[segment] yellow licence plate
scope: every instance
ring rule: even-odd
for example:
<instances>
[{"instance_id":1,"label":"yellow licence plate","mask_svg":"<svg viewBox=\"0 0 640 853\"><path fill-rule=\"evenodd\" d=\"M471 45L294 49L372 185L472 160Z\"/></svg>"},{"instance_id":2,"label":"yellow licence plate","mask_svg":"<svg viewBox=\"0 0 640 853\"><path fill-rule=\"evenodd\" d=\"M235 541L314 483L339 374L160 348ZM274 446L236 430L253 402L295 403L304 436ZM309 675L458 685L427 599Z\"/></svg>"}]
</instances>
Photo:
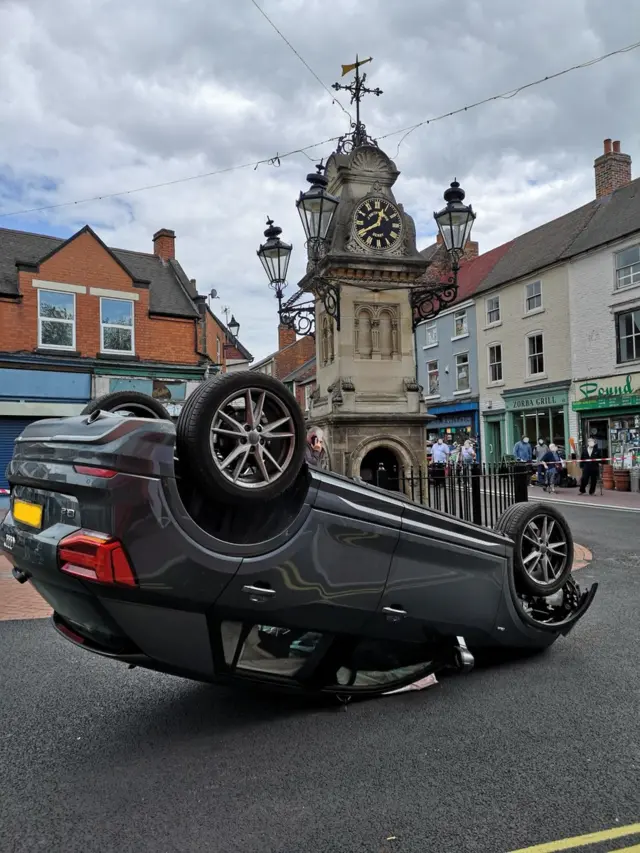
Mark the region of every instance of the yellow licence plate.
<instances>
[{"instance_id":1,"label":"yellow licence plate","mask_svg":"<svg viewBox=\"0 0 640 853\"><path fill-rule=\"evenodd\" d=\"M15 520L35 528L40 528L42 523L42 514L43 510L42 506L21 500L14 500L12 513Z\"/></svg>"}]
</instances>

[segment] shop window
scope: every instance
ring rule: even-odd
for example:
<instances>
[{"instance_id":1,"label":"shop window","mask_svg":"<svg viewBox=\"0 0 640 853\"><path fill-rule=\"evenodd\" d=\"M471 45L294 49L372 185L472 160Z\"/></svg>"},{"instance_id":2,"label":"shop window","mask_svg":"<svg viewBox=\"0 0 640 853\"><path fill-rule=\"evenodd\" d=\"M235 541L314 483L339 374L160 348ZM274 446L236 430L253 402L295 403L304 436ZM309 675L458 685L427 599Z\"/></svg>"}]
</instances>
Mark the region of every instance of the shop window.
<instances>
[{"instance_id":1,"label":"shop window","mask_svg":"<svg viewBox=\"0 0 640 853\"><path fill-rule=\"evenodd\" d=\"M489 368L489 380L490 384L502 382L503 378L502 355L502 349L501 344L494 344L489 347L489 356L488 360Z\"/></svg>"},{"instance_id":2,"label":"shop window","mask_svg":"<svg viewBox=\"0 0 640 853\"><path fill-rule=\"evenodd\" d=\"M40 347L60 349L75 349L76 334L75 329L76 304L75 294L56 291L38 290L38 339Z\"/></svg>"},{"instance_id":3,"label":"shop window","mask_svg":"<svg viewBox=\"0 0 640 853\"><path fill-rule=\"evenodd\" d=\"M454 321L454 338L460 338L468 335L468 324L467 311L463 310L454 313L453 317Z\"/></svg>"},{"instance_id":4,"label":"shop window","mask_svg":"<svg viewBox=\"0 0 640 853\"><path fill-rule=\"evenodd\" d=\"M638 245L615 254L616 275L615 288L618 289L640 283L640 245Z\"/></svg>"},{"instance_id":5,"label":"shop window","mask_svg":"<svg viewBox=\"0 0 640 853\"><path fill-rule=\"evenodd\" d=\"M618 314L616 318L616 329L617 363L623 363L630 361L640 360L640 308L633 310Z\"/></svg>"},{"instance_id":6,"label":"shop window","mask_svg":"<svg viewBox=\"0 0 640 853\"><path fill-rule=\"evenodd\" d=\"M527 337L527 364L528 376L532 377L539 375L544 374L544 345L542 333L537 333Z\"/></svg>"},{"instance_id":7,"label":"shop window","mask_svg":"<svg viewBox=\"0 0 640 853\"><path fill-rule=\"evenodd\" d=\"M439 395L440 391L439 384L439 374L438 361L434 360L427 363L428 387L428 395L431 396Z\"/></svg>"},{"instance_id":8,"label":"shop window","mask_svg":"<svg viewBox=\"0 0 640 853\"><path fill-rule=\"evenodd\" d=\"M525 285L525 311L528 313L542 308L542 299L541 282L539 281L538 281Z\"/></svg>"},{"instance_id":9,"label":"shop window","mask_svg":"<svg viewBox=\"0 0 640 853\"><path fill-rule=\"evenodd\" d=\"M124 354L134 354L134 304L132 300L116 299L101 297L101 352Z\"/></svg>"},{"instance_id":10,"label":"shop window","mask_svg":"<svg viewBox=\"0 0 640 853\"><path fill-rule=\"evenodd\" d=\"M486 299L486 305L487 325L491 325L500 322L501 315L500 314L500 302L499 295Z\"/></svg>"},{"instance_id":11,"label":"shop window","mask_svg":"<svg viewBox=\"0 0 640 853\"><path fill-rule=\"evenodd\" d=\"M460 353L455 356L456 382L456 390L460 392L463 391L468 391L470 388L469 365L469 353Z\"/></svg>"},{"instance_id":12,"label":"shop window","mask_svg":"<svg viewBox=\"0 0 640 853\"><path fill-rule=\"evenodd\" d=\"M425 326L426 336L426 347L436 346L438 343L438 333L436 321L432 320L427 322Z\"/></svg>"}]
</instances>

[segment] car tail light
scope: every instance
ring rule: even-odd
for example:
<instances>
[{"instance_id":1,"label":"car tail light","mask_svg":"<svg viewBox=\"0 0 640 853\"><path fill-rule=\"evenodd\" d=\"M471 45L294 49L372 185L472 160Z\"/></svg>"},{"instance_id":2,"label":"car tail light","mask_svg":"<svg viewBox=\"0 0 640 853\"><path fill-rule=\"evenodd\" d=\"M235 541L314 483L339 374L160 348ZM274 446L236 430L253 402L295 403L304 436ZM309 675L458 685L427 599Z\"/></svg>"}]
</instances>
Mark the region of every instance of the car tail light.
<instances>
[{"instance_id":1,"label":"car tail light","mask_svg":"<svg viewBox=\"0 0 640 853\"><path fill-rule=\"evenodd\" d=\"M75 472L80 474L107 479L113 478L118 472L114 470L105 468L81 465L74 465Z\"/></svg>"},{"instance_id":2,"label":"car tail light","mask_svg":"<svg viewBox=\"0 0 640 853\"><path fill-rule=\"evenodd\" d=\"M62 539L58 546L58 557L61 571L77 577L105 584L112 584L136 587L138 584L122 544L117 540L105 534L84 530L72 534Z\"/></svg>"}]
</instances>

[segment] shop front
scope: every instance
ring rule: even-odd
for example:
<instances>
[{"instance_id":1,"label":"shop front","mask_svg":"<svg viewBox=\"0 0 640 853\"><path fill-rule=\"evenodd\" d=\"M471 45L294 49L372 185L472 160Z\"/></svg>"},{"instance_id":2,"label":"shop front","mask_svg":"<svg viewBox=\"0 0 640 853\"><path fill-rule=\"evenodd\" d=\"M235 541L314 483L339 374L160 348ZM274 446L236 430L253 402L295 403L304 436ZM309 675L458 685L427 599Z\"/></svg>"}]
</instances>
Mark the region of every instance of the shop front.
<instances>
[{"instance_id":1,"label":"shop front","mask_svg":"<svg viewBox=\"0 0 640 853\"><path fill-rule=\"evenodd\" d=\"M531 388L522 388L504 391L502 395L505 403L506 415L506 454L512 453L514 445L523 436L528 436L533 445L541 438L547 443L552 442L556 444L562 453L569 455L569 397L570 381Z\"/></svg>"},{"instance_id":2,"label":"shop front","mask_svg":"<svg viewBox=\"0 0 640 853\"><path fill-rule=\"evenodd\" d=\"M572 407L578 418L578 430L581 441L585 441L591 437L595 438L604 456L620 462L625 468L640 464L640 371L634 374L610 376L593 380L575 383Z\"/></svg>"},{"instance_id":3,"label":"shop front","mask_svg":"<svg viewBox=\"0 0 640 853\"><path fill-rule=\"evenodd\" d=\"M428 415L433 416L426 424L428 442L433 442L441 438L450 443L456 442L460 444L470 438L479 445L479 406L477 401L466 401L462 403L455 403L450 405L428 406Z\"/></svg>"}]
</instances>

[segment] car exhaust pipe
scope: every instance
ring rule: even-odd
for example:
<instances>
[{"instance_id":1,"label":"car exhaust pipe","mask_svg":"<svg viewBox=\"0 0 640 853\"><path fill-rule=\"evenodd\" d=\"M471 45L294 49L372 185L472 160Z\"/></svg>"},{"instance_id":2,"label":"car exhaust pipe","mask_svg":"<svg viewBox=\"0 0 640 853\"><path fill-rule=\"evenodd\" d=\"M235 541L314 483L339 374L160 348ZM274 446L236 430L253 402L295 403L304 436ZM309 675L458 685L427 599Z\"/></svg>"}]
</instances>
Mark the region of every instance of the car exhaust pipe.
<instances>
[{"instance_id":1,"label":"car exhaust pipe","mask_svg":"<svg viewBox=\"0 0 640 853\"><path fill-rule=\"evenodd\" d=\"M455 659L458 669L463 673L468 673L473 670L475 663L474 657L468 649L464 637L460 636L456 638L458 643L454 648Z\"/></svg>"}]
</instances>

